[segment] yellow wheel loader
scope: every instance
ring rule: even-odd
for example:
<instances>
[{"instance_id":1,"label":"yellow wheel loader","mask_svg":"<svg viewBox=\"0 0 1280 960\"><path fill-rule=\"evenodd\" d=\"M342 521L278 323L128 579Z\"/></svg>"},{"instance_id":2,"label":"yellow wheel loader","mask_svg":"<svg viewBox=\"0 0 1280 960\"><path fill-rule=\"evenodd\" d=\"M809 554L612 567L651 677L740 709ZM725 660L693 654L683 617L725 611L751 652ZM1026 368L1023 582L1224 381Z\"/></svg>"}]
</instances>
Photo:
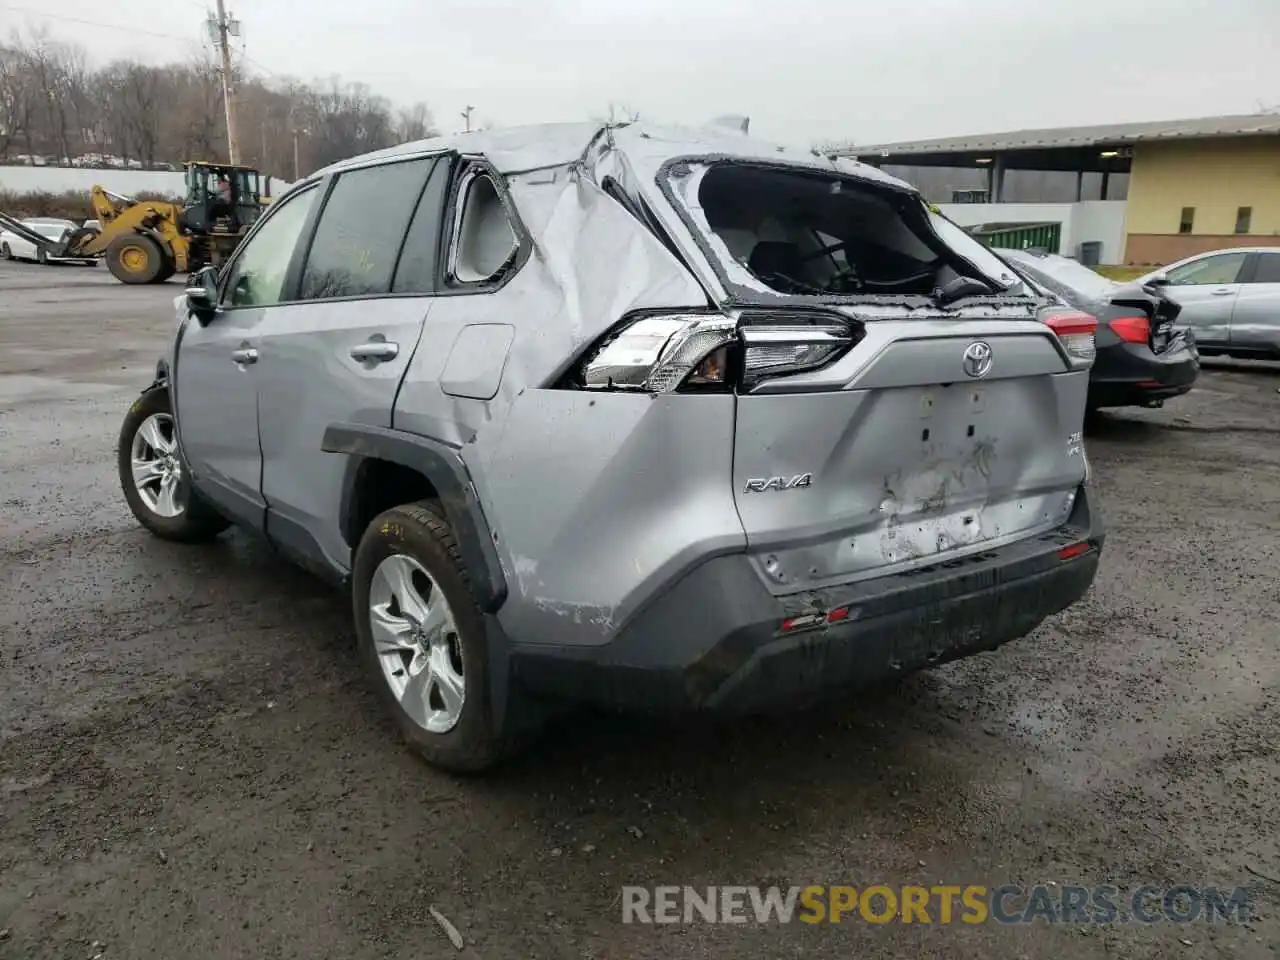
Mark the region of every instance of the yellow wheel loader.
<instances>
[{"instance_id":1,"label":"yellow wheel loader","mask_svg":"<svg viewBox=\"0 0 1280 960\"><path fill-rule=\"evenodd\" d=\"M186 163L186 196L182 205L166 201L136 201L95 186L90 199L100 228L84 227L68 236L61 255L75 257L103 257L114 277L127 284L161 283L178 272L194 272L206 264L220 265L230 254L269 202L262 197L270 183L253 168L203 162Z\"/></svg>"}]
</instances>

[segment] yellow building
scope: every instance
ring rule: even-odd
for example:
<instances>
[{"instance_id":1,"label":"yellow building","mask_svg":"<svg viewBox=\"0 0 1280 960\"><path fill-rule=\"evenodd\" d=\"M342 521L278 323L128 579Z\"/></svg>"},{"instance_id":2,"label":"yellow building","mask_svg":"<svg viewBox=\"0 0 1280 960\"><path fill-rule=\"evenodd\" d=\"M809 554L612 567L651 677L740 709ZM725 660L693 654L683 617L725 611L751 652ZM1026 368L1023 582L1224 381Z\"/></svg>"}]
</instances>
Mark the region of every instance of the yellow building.
<instances>
[{"instance_id":1,"label":"yellow building","mask_svg":"<svg viewBox=\"0 0 1280 960\"><path fill-rule=\"evenodd\" d=\"M1126 243L1125 258L1130 264L1167 263L1192 254L1232 246L1280 245L1280 133L1266 135L1139 143L1134 146L1125 220Z\"/></svg>"},{"instance_id":2,"label":"yellow building","mask_svg":"<svg viewBox=\"0 0 1280 960\"><path fill-rule=\"evenodd\" d=\"M881 166L922 186L931 183L931 201L955 204L944 210L961 225L1039 223L1058 224L1059 252L1071 256L1101 256L1103 263L1164 264L1199 252L1233 246L1280 245L1280 114L1258 114L1085 127L1030 130L871 146L829 145L826 151ZM950 168L948 196L938 196L938 172L928 168ZM1012 178L1018 185L1015 197L1005 187Z\"/></svg>"}]
</instances>

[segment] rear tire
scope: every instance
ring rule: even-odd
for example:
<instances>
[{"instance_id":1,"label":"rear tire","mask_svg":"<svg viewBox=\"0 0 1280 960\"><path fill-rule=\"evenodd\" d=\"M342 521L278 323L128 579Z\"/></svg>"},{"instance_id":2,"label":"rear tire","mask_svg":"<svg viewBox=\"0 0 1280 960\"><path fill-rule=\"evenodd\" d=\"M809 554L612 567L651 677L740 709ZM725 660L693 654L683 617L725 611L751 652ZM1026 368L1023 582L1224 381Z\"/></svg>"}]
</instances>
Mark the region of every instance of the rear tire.
<instances>
[{"instance_id":1,"label":"rear tire","mask_svg":"<svg viewBox=\"0 0 1280 960\"><path fill-rule=\"evenodd\" d=\"M395 719L404 737L430 764L452 771L476 772L494 765L511 745L497 732L495 703L485 625L453 533L435 502L423 501L390 508L370 522L356 550L353 573L354 618L360 653L380 698Z\"/></svg>"},{"instance_id":2,"label":"rear tire","mask_svg":"<svg viewBox=\"0 0 1280 960\"><path fill-rule=\"evenodd\" d=\"M105 254L109 269L116 278L125 284L153 284L161 274L164 264L164 253L158 243L149 236L135 232L118 237L110 243Z\"/></svg>"},{"instance_id":3,"label":"rear tire","mask_svg":"<svg viewBox=\"0 0 1280 960\"><path fill-rule=\"evenodd\" d=\"M126 414L118 442L118 471L125 498L134 516L143 527L162 539L189 543L205 541L215 537L230 525L191 486L178 455L168 389L157 389L140 396Z\"/></svg>"},{"instance_id":4,"label":"rear tire","mask_svg":"<svg viewBox=\"0 0 1280 960\"><path fill-rule=\"evenodd\" d=\"M11 261L15 259L9 246L6 242L5 244L0 245L0 256L2 256L4 260Z\"/></svg>"},{"instance_id":5,"label":"rear tire","mask_svg":"<svg viewBox=\"0 0 1280 960\"><path fill-rule=\"evenodd\" d=\"M162 269L154 282L157 283L163 283L176 274L176 261L171 252L167 251L163 251L164 261Z\"/></svg>"},{"instance_id":6,"label":"rear tire","mask_svg":"<svg viewBox=\"0 0 1280 960\"><path fill-rule=\"evenodd\" d=\"M46 265L47 261L47 256L46 251L42 248L36 250L36 263L40 265Z\"/></svg>"}]
</instances>

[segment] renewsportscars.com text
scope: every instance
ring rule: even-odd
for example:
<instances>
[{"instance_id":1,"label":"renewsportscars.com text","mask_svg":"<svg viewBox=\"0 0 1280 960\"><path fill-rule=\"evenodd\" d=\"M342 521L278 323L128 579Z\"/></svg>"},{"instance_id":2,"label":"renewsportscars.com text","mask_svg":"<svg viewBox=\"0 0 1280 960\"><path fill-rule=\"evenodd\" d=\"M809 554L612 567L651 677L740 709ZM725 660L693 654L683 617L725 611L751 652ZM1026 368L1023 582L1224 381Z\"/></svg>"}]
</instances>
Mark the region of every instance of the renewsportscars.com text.
<instances>
[{"instance_id":1,"label":"renewsportscars.com text","mask_svg":"<svg viewBox=\"0 0 1280 960\"><path fill-rule=\"evenodd\" d=\"M1043 884L1030 887L967 885L898 886L878 885L858 887L844 885L793 887L724 886L700 887L684 886L622 887L622 918L624 923L800 923L814 924L846 922L952 924L1026 924L1038 921L1053 924L1139 924L1248 921L1252 892L1245 887L1143 886L1126 891L1111 885L1083 886Z\"/></svg>"}]
</instances>

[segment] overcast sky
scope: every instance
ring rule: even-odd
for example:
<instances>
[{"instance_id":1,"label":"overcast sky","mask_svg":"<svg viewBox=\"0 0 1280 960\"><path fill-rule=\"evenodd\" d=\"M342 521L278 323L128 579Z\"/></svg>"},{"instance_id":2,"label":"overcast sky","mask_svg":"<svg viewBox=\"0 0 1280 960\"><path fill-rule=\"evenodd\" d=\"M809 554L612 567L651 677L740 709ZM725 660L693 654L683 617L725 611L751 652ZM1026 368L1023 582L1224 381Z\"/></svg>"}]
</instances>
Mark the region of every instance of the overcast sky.
<instances>
[{"instance_id":1,"label":"overcast sky","mask_svg":"<svg viewBox=\"0 0 1280 960\"><path fill-rule=\"evenodd\" d=\"M726 112L750 115L754 134L797 143L841 138L867 143L1034 127L1256 112L1260 103L1280 107L1280 0L524 0L234 0L229 9L243 23L243 50L253 70L308 79L334 74L367 84L396 101L425 100L445 130L461 128L460 109L471 103L478 119L493 125L581 119L604 114L611 99L656 120L698 122ZM95 61L121 56L157 62L189 55L201 41L205 2L186 0L0 0L0 35L38 24L89 47ZM131 29L109 29L72 22L72 18Z\"/></svg>"}]
</instances>

